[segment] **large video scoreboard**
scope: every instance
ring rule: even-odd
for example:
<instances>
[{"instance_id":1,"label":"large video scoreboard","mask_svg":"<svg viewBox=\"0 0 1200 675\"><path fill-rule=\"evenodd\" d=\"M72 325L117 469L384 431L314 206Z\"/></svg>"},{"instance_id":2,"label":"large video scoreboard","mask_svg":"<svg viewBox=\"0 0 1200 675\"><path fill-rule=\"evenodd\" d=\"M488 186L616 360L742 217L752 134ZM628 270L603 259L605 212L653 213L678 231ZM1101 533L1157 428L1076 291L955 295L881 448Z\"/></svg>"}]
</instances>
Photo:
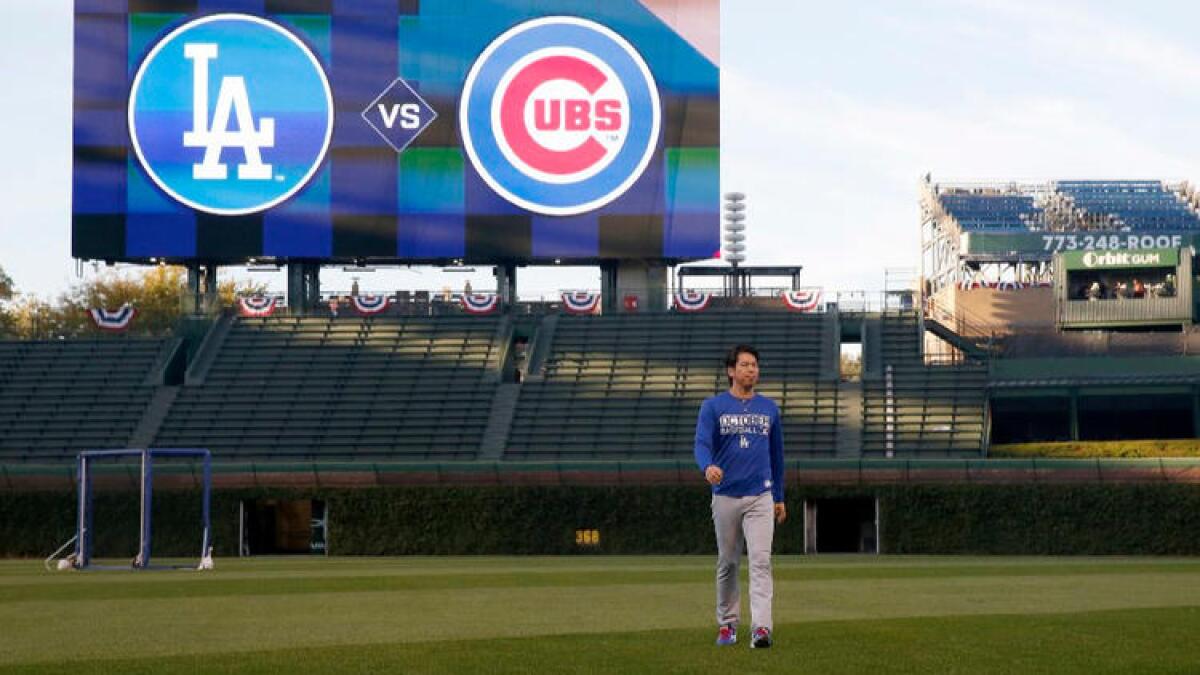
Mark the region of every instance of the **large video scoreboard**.
<instances>
[{"instance_id":1,"label":"large video scoreboard","mask_svg":"<svg viewBox=\"0 0 1200 675\"><path fill-rule=\"evenodd\" d=\"M474 262L561 260L578 262L634 258L681 260L713 257L719 247L719 0L191 0L75 0L73 256L87 260L243 262L251 258L316 261L428 262L456 259Z\"/></svg>"}]
</instances>

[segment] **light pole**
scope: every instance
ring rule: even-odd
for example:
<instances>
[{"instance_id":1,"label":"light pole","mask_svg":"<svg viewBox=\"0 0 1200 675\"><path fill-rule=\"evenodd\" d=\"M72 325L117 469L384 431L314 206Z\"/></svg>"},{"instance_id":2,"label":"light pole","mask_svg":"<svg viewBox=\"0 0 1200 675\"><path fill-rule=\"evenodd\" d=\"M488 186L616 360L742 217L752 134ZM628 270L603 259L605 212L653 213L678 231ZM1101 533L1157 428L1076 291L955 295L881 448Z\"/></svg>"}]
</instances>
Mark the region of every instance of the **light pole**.
<instances>
[{"instance_id":1,"label":"light pole","mask_svg":"<svg viewBox=\"0 0 1200 675\"><path fill-rule=\"evenodd\" d=\"M741 279L737 269L740 263L745 262L745 224L746 197L744 193L738 192L727 192L725 196L724 228L725 232L724 258L733 266L732 283L733 294L736 298L742 295Z\"/></svg>"}]
</instances>

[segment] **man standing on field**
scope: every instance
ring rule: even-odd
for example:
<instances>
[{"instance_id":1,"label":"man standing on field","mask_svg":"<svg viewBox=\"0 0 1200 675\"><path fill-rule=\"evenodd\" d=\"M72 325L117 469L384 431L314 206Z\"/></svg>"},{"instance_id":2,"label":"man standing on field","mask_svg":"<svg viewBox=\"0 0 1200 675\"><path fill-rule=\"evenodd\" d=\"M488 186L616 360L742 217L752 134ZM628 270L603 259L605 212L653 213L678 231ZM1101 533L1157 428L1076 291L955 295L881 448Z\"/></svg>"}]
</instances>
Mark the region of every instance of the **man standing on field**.
<instances>
[{"instance_id":1,"label":"man standing on field","mask_svg":"<svg viewBox=\"0 0 1200 675\"><path fill-rule=\"evenodd\" d=\"M719 554L716 579L717 599L718 645L735 645L737 627L740 617L740 592L738 578L743 536L749 550L752 629L751 648L771 647L773 583L770 558L775 524L786 520L783 484L783 440L778 405L753 391L759 377L758 351L747 345L738 345L730 350L725 363L730 384L729 390L706 400L699 411L694 448L695 459L712 489L711 507Z\"/></svg>"}]
</instances>

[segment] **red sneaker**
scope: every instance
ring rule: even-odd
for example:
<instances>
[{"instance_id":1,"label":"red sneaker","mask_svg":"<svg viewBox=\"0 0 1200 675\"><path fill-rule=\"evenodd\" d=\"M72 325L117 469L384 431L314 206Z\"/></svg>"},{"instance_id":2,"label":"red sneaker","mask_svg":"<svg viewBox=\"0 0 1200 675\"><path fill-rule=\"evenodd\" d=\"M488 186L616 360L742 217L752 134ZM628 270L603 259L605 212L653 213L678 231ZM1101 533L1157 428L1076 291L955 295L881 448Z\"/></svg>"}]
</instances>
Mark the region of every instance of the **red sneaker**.
<instances>
[{"instance_id":1,"label":"red sneaker","mask_svg":"<svg viewBox=\"0 0 1200 675\"><path fill-rule=\"evenodd\" d=\"M751 648L770 648L772 644L771 634L769 629L764 627L758 627L753 630L752 637Z\"/></svg>"}]
</instances>

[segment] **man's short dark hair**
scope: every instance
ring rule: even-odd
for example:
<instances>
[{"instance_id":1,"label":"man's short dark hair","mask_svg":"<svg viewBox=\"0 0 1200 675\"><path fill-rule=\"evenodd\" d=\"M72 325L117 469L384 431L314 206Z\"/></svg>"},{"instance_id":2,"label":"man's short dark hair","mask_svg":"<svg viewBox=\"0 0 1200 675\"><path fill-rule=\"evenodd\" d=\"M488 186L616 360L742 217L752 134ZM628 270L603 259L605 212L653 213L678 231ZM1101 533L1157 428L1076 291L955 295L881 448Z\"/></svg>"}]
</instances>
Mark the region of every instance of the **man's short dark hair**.
<instances>
[{"instance_id":1,"label":"man's short dark hair","mask_svg":"<svg viewBox=\"0 0 1200 675\"><path fill-rule=\"evenodd\" d=\"M727 369L736 367L738 359L741 354L750 354L755 358L756 362L760 361L758 350L753 346L745 344L738 344L730 349L726 356L725 363ZM733 379L726 375L731 385Z\"/></svg>"}]
</instances>

